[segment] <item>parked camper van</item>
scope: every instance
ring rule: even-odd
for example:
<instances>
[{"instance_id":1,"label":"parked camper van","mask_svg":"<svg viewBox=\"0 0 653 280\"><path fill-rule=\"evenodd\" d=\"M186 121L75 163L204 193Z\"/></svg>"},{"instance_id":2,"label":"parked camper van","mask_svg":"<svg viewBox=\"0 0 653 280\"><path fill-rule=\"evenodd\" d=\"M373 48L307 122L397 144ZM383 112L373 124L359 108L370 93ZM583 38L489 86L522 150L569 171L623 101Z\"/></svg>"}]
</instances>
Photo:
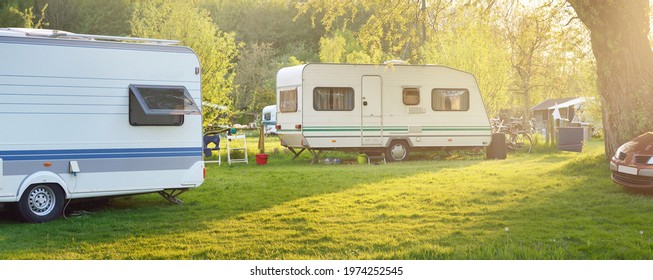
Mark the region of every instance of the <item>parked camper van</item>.
<instances>
[{"instance_id":1,"label":"parked camper van","mask_svg":"<svg viewBox=\"0 0 653 280\"><path fill-rule=\"evenodd\" d=\"M196 105L201 103L200 63L195 53L187 47L174 46L174 41L75 34L62 31L0 28L0 124L0 203L13 203L24 220L31 222L45 222L56 218L61 214L65 200L158 192L173 202L180 202L175 196L188 189L198 187L204 181L204 165L202 157L202 124L200 108ZM125 40L141 43L118 42Z\"/></svg>"},{"instance_id":2,"label":"parked camper van","mask_svg":"<svg viewBox=\"0 0 653 280\"><path fill-rule=\"evenodd\" d=\"M264 127L264 134L267 135L275 135L277 134L276 125L276 116L277 106L275 105L271 105L264 107L262 111L262 118L261 123Z\"/></svg>"},{"instance_id":3,"label":"parked camper van","mask_svg":"<svg viewBox=\"0 0 653 280\"><path fill-rule=\"evenodd\" d=\"M362 152L384 152L388 161L400 161L406 159L412 149L487 147L491 141L491 128L475 77L469 73L443 66L390 64L382 65L313 64L282 68L277 75L277 103L278 107L277 124L278 134L283 146L287 147L297 155L304 150L310 150L316 157L320 150L350 150Z\"/></svg>"}]
</instances>

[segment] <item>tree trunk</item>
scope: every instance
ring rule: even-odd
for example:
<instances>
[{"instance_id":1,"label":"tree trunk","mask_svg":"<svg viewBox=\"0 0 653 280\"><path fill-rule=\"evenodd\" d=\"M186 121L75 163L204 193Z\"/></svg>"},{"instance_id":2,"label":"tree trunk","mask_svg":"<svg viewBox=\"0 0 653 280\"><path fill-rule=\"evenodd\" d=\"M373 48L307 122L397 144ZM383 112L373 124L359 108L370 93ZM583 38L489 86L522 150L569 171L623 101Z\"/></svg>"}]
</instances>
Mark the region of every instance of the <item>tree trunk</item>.
<instances>
[{"instance_id":1,"label":"tree trunk","mask_svg":"<svg viewBox=\"0 0 653 280\"><path fill-rule=\"evenodd\" d=\"M649 5L648 0L615 0L611 1L597 0L568 0L576 12L581 21L585 24L591 33L592 48L597 64L598 87L602 103L603 121L605 140L605 150L607 159L613 156L620 145L634 137L648 131L653 131L653 53L647 36L649 32Z\"/></svg>"}]
</instances>

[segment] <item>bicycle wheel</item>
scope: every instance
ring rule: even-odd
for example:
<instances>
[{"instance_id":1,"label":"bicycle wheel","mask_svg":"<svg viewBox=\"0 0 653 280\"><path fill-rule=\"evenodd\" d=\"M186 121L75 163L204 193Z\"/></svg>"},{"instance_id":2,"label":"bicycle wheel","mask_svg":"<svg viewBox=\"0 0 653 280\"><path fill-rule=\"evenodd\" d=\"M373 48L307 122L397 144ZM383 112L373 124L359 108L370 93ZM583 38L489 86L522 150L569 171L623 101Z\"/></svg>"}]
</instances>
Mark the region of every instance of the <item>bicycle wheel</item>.
<instances>
[{"instance_id":1,"label":"bicycle wheel","mask_svg":"<svg viewBox=\"0 0 653 280\"><path fill-rule=\"evenodd\" d=\"M525 153L530 153L532 148L532 141L531 137L527 133L522 131L517 133L513 135L511 141L513 144L513 148L516 152Z\"/></svg>"},{"instance_id":2,"label":"bicycle wheel","mask_svg":"<svg viewBox=\"0 0 653 280\"><path fill-rule=\"evenodd\" d=\"M514 151L515 150L515 146L514 139L516 135L516 134L509 133L505 133L506 148L510 151Z\"/></svg>"}]
</instances>

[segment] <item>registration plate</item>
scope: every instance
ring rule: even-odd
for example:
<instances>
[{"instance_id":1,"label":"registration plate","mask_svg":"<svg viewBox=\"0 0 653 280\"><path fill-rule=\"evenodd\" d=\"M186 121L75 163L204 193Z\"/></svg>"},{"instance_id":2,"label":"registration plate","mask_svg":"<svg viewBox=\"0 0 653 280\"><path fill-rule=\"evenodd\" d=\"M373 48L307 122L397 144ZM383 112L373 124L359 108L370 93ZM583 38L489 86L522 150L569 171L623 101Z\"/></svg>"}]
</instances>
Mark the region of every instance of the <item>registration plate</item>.
<instances>
[{"instance_id":1,"label":"registration plate","mask_svg":"<svg viewBox=\"0 0 653 280\"><path fill-rule=\"evenodd\" d=\"M638 175L638 169L633 167L625 166L620 166L622 165L618 166L618 171L620 172L629 174L634 175Z\"/></svg>"}]
</instances>

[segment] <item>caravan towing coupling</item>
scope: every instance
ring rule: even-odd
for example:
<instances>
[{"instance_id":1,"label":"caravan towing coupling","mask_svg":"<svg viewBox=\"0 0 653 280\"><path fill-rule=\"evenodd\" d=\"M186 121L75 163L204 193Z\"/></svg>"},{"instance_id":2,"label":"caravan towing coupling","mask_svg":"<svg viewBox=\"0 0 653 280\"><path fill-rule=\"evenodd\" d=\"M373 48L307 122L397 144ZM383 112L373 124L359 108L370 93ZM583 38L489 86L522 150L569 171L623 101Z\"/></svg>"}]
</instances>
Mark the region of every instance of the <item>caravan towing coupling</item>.
<instances>
[{"instance_id":1,"label":"caravan towing coupling","mask_svg":"<svg viewBox=\"0 0 653 280\"><path fill-rule=\"evenodd\" d=\"M196 54L189 48L175 45L176 41L152 39L79 34L53 30L0 28L0 51L3 55L0 71L0 188L0 203L13 204L22 218L28 222L47 222L61 215L66 200L158 192L172 202L181 202L176 196L180 193L199 186L204 180L204 165L202 154L201 90L200 63Z\"/></svg>"}]
</instances>

